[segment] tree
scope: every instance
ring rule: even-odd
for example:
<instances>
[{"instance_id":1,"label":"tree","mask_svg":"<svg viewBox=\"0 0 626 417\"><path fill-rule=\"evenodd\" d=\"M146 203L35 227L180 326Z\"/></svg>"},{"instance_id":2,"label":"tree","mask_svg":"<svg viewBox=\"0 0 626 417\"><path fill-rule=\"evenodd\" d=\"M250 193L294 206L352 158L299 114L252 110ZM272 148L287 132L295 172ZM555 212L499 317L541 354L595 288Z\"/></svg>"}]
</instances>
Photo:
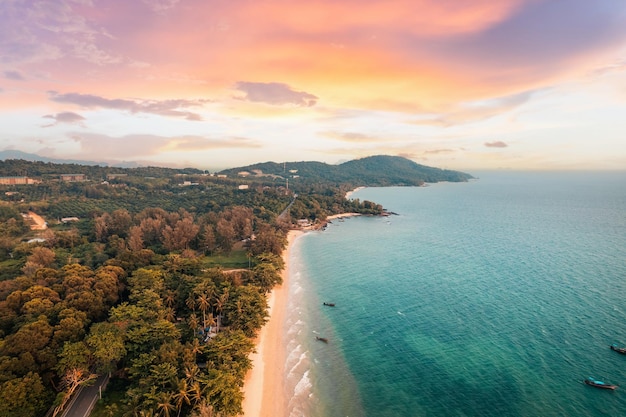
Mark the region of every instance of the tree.
<instances>
[{"instance_id":1,"label":"tree","mask_svg":"<svg viewBox=\"0 0 626 417\"><path fill-rule=\"evenodd\" d=\"M174 400L172 392L161 392L158 399L157 410L161 416L170 417L172 412L175 410Z\"/></svg>"},{"instance_id":2,"label":"tree","mask_svg":"<svg viewBox=\"0 0 626 417\"><path fill-rule=\"evenodd\" d=\"M161 242L162 235L163 229L165 226L165 222L164 218L166 214L165 210L159 209L160 211L153 215L157 217L151 217L145 218L141 221L139 226L141 230L143 239L145 244L149 246L154 245Z\"/></svg>"},{"instance_id":3,"label":"tree","mask_svg":"<svg viewBox=\"0 0 626 417\"><path fill-rule=\"evenodd\" d=\"M4 343L0 345L0 355L4 354L12 356L19 357L23 365L27 365L29 361L29 357L23 355L28 353L40 369L50 369L56 364L56 358L49 346L54 329L50 325L46 316L42 315L35 322L29 323L23 326L15 333L6 337Z\"/></svg>"},{"instance_id":4,"label":"tree","mask_svg":"<svg viewBox=\"0 0 626 417\"><path fill-rule=\"evenodd\" d=\"M140 250L144 249L143 233L140 226L132 226L129 231L128 243L128 247L131 251L136 252L140 251Z\"/></svg>"},{"instance_id":5,"label":"tree","mask_svg":"<svg viewBox=\"0 0 626 417\"><path fill-rule=\"evenodd\" d=\"M259 329L265 324L267 313L267 300L258 287L248 286L237 287L232 291L224 309L225 324L230 325L232 330L241 330L249 337L254 337Z\"/></svg>"},{"instance_id":6,"label":"tree","mask_svg":"<svg viewBox=\"0 0 626 417\"><path fill-rule=\"evenodd\" d=\"M224 219L220 219L218 222L216 227L217 239L219 245L224 252L229 253L232 249L235 239L235 231L232 225L228 220Z\"/></svg>"},{"instance_id":7,"label":"tree","mask_svg":"<svg viewBox=\"0 0 626 417\"><path fill-rule=\"evenodd\" d=\"M59 360L56 367L57 370L60 375L64 375L69 371L73 369L82 369L83 371L88 372L91 362L91 352L88 346L84 342L81 341L77 342L69 342L65 344L59 356Z\"/></svg>"},{"instance_id":8,"label":"tree","mask_svg":"<svg viewBox=\"0 0 626 417\"><path fill-rule=\"evenodd\" d=\"M271 253L280 256L286 244L286 238L283 232L273 227L266 223L259 225L259 227L255 234L255 238L251 243L250 250L255 256L263 253Z\"/></svg>"},{"instance_id":9,"label":"tree","mask_svg":"<svg viewBox=\"0 0 626 417\"><path fill-rule=\"evenodd\" d=\"M88 382L94 380L97 376L96 374L92 374L85 370L80 368L71 368L66 372L61 381L61 385L64 390L64 392L61 403L54 409L52 416L55 417L63 410L71 397L79 386L84 385Z\"/></svg>"},{"instance_id":10,"label":"tree","mask_svg":"<svg viewBox=\"0 0 626 417\"><path fill-rule=\"evenodd\" d=\"M115 234L121 237L127 236L129 229L132 224L132 218L130 214L127 210L123 209L119 209L112 212L109 219L108 228L111 235Z\"/></svg>"},{"instance_id":11,"label":"tree","mask_svg":"<svg viewBox=\"0 0 626 417\"><path fill-rule=\"evenodd\" d=\"M119 327L111 323L103 322L92 325L89 334L85 341L91 350L97 369L105 371L114 369L115 363L123 358L126 354L125 339L125 334Z\"/></svg>"},{"instance_id":12,"label":"tree","mask_svg":"<svg viewBox=\"0 0 626 417\"><path fill-rule=\"evenodd\" d=\"M40 376L36 373L32 372L28 372L25 376L9 380L1 384L0 387L0 417L37 417L45 414L47 404L49 398Z\"/></svg>"},{"instance_id":13,"label":"tree","mask_svg":"<svg viewBox=\"0 0 626 417\"><path fill-rule=\"evenodd\" d=\"M189 316L188 321L188 323L189 327L193 330L194 334L197 334L199 325L199 322L197 317L195 313L193 313Z\"/></svg>"},{"instance_id":14,"label":"tree","mask_svg":"<svg viewBox=\"0 0 626 417\"><path fill-rule=\"evenodd\" d=\"M173 397L175 401L175 404L178 410L178 416L180 416L182 408L185 404L190 405L190 388L188 384L186 379L180 379L178 382L175 394L174 393Z\"/></svg>"},{"instance_id":15,"label":"tree","mask_svg":"<svg viewBox=\"0 0 626 417\"><path fill-rule=\"evenodd\" d=\"M54 328L54 332L52 342L52 346L59 349L66 342L76 342L81 340L84 338L86 327L89 321L88 321L86 313L75 309L76 308L67 308L59 312L59 322Z\"/></svg>"},{"instance_id":16,"label":"tree","mask_svg":"<svg viewBox=\"0 0 626 417\"><path fill-rule=\"evenodd\" d=\"M280 274L274 265L270 263L260 263L253 268L254 278L253 284L259 287L262 291L266 293L270 291L277 284L282 283L282 278Z\"/></svg>"},{"instance_id":17,"label":"tree","mask_svg":"<svg viewBox=\"0 0 626 417\"><path fill-rule=\"evenodd\" d=\"M30 255L26 260L32 262L42 267L48 267L54 262L55 258L55 252L48 248L44 247L34 247Z\"/></svg>"},{"instance_id":18,"label":"tree","mask_svg":"<svg viewBox=\"0 0 626 417\"><path fill-rule=\"evenodd\" d=\"M200 238L199 249L210 254L216 249L216 238L214 230L212 225L208 224L204 226L203 231Z\"/></svg>"},{"instance_id":19,"label":"tree","mask_svg":"<svg viewBox=\"0 0 626 417\"><path fill-rule=\"evenodd\" d=\"M210 307L210 298L211 297L206 294L200 294L197 298L197 302L199 307L202 312L203 316L203 327L206 327L207 324L206 319L206 312Z\"/></svg>"},{"instance_id":20,"label":"tree","mask_svg":"<svg viewBox=\"0 0 626 417\"><path fill-rule=\"evenodd\" d=\"M107 212L101 216L94 218L94 225L96 240L100 242L104 242L108 239L109 235L108 230L108 224L110 221L110 216Z\"/></svg>"},{"instance_id":21,"label":"tree","mask_svg":"<svg viewBox=\"0 0 626 417\"><path fill-rule=\"evenodd\" d=\"M241 380L234 374L225 370L211 369L206 377L200 379L200 383L204 385L203 389L210 403L217 413L228 416L234 416L242 414L242 408L243 394L240 388Z\"/></svg>"},{"instance_id":22,"label":"tree","mask_svg":"<svg viewBox=\"0 0 626 417\"><path fill-rule=\"evenodd\" d=\"M168 225L163 230L163 246L170 251L182 250L188 247L189 243L197 236L199 230L199 226L193 223L193 219L189 216L175 222L177 223L172 227Z\"/></svg>"}]
</instances>

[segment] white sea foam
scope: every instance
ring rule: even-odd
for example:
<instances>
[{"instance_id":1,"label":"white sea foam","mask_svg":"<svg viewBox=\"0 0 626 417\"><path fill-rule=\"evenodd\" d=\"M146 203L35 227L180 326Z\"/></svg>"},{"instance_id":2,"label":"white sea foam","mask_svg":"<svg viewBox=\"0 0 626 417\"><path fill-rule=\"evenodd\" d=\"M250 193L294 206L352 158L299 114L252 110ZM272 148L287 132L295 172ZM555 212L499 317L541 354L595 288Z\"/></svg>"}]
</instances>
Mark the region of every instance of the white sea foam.
<instances>
[{"instance_id":1,"label":"white sea foam","mask_svg":"<svg viewBox=\"0 0 626 417\"><path fill-rule=\"evenodd\" d=\"M302 365L303 365L307 366L308 360L307 354L308 353L304 352L299 356L297 363L291 367L291 368L289 372L289 376L295 375L300 369Z\"/></svg>"},{"instance_id":2,"label":"white sea foam","mask_svg":"<svg viewBox=\"0 0 626 417\"><path fill-rule=\"evenodd\" d=\"M304 393L307 398L310 393L312 386L311 380L309 378L309 371L307 370L302 377L296 386L294 390L294 397L302 397Z\"/></svg>"},{"instance_id":3,"label":"white sea foam","mask_svg":"<svg viewBox=\"0 0 626 417\"><path fill-rule=\"evenodd\" d=\"M293 394L290 399L289 404L289 413L290 417L303 417L307 415L306 411L307 407L308 401L312 395L311 391L312 385L308 375L308 371L306 371L296 385L293 391Z\"/></svg>"}]
</instances>

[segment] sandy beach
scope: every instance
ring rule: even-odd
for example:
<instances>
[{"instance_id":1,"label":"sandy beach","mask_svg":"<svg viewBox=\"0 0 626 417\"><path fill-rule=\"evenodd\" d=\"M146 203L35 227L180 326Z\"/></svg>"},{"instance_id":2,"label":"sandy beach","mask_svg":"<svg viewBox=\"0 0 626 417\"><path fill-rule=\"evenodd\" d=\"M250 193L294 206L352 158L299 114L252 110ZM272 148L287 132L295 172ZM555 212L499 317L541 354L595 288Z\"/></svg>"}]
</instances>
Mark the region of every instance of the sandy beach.
<instances>
[{"instance_id":1,"label":"sandy beach","mask_svg":"<svg viewBox=\"0 0 626 417\"><path fill-rule=\"evenodd\" d=\"M344 213L328 216L325 221L329 221L337 219L338 219L353 217L362 215L360 213L356 213L348 212L349 213Z\"/></svg>"},{"instance_id":2,"label":"sandy beach","mask_svg":"<svg viewBox=\"0 0 626 417\"><path fill-rule=\"evenodd\" d=\"M358 187L350 191L345 194L345 199L350 199L352 194L362 189L367 188L363 186L360 187Z\"/></svg>"},{"instance_id":3,"label":"sandy beach","mask_svg":"<svg viewBox=\"0 0 626 417\"><path fill-rule=\"evenodd\" d=\"M298 230L293 230L288 233L288 242L287 247L283 253L283 258L285 262L285 268L282 272L283 283L273 289L268 299L270 319L267 324L262 328L257 340L256 351L250 357L253 362L253 367L247 375L244 387L243 417L287 417L287 408L288 400L285 396L284 373L284 368L286 357L285 347L283 343L283 329L288 298L289 279L289 254L294 240L305 232Z\"/></svg>"}]
</instances>

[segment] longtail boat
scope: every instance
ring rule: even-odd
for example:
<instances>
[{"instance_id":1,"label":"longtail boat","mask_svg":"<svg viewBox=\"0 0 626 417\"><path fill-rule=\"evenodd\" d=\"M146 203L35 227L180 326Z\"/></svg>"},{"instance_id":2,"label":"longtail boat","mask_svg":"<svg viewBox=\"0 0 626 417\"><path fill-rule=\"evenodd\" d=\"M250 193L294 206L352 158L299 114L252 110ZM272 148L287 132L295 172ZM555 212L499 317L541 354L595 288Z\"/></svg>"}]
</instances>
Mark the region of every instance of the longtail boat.
<instances>
[{"instance_id":1,"label":"longtail boat","mask_svg":"<svg viewBox=\"0 0 626 417\"><path fill-rule=\"evenodd\" d=\"M624 347L619 347L615 344L612 344L610 347L610 349L617 352L621 354L625 354L626 356L626 348Z\"/></svg>"},{"instance_id":2,"label":"longtail boat","mask_svg":"<svg viewBox=\"0 0 626 417\"><path fill-rule=\"evenodd\" d=\"M597 388L605 389L614 390L619 386L612 384L606 383L602 381L597 380L592 377L589 377L584 380L585 385L586 384Z\"/></svg>"}]
</instances>

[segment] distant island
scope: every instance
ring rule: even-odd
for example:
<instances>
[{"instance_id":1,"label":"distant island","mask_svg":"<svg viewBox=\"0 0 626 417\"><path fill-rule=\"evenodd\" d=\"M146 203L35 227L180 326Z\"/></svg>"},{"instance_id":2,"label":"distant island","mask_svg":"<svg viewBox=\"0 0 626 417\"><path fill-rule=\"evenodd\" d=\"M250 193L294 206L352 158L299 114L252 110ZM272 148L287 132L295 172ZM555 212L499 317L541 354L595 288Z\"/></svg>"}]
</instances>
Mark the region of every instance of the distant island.
<instances>
[{"instance_id":1,"label":"distant island","mask_svg":"<svg viewBox=\"0 0 626 417\"><path fill-rule=\"evenodd\" d=\"M381 215L384 207L374 202L345 198L346 192L361 186L419 186L427 182L471 180L470 174L422 166L399 156L374 156L336 165L313 162L269 162L212 173L194 168L131 167L127 168L71 163L66 164L10 158L0 162L0 394L1 414L25 416L58 415L69 406L79 387L95 383L97 388L112 376L92 415L119 417L127 415L206 415L235 416L242 413L243 381L251 365L250 358L256 336L268 318L267 295L281 281L288 230L324 223L328 216L346 213Z\"/></svg>"}]
</instances>

